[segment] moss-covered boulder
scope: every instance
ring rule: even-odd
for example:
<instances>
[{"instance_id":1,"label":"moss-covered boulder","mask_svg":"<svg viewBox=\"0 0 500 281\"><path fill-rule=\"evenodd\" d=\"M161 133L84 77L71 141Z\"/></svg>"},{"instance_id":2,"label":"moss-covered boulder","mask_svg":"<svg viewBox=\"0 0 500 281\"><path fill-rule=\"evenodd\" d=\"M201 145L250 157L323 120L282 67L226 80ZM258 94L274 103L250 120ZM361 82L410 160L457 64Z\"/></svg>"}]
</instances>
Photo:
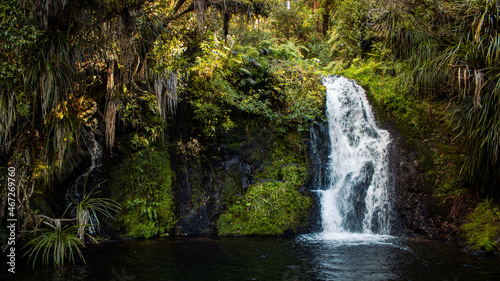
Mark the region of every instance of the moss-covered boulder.
<instances>
[{"instance_id":1,"label":"moss-covered boulder","mask_svg":"<svg viewBox=\"0 0 500 281\"><path fill-rule=\"evenodd\" d=\"M307 177L306 167L296 164L287 164L270 174L273 178L262 180L250 186L247 192L234 203L227 212L221 215L217 221L218 230L220 235L278 235L287 232L293 232L306 223L311 205L311 199L306 195L300 192L299 189L304 183Z\"/></svg>"},{"instance_id":2,"label":"moss-covered boulder","mask_svg":"<svg viewBox=\"0 0 500 281\"><path fill-rule=\"evenodd\" d=\"M110 175L110 186L113 199L119 201L123 206L123 210L116 216L117 220L116 226L119 230L125 232L128 236L149 238L153 236L166 234L176 223L174 200L172 185L175 176L171 169L168 152L154 149L156 148L148 148L133 154L124 159L117 165L112 167Z\"/></svg>"},{"instance_id":3,"label":"moss-covered boulder","mask_svg":"<svg viewBox=\"0 0 500 281\"><path fill-rule=\"evenodd\" d=\"M471 250L475 251L479 250L488 251L498 251L499 249L498 241L500 240L500 209L497 205L493 204L491 200L486 200L478 204L474 210L467 218L467 223L464 224L461 229L464 237Z\"/></svg>"}]
</instances>

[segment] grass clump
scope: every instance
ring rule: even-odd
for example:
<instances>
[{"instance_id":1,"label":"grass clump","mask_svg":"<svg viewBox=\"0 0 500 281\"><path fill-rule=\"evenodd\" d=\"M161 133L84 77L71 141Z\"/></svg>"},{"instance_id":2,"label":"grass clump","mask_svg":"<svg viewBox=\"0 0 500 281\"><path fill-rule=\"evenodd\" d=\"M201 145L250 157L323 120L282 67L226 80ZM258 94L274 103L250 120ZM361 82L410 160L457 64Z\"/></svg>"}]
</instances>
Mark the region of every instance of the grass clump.
<instances>
[{"instance_id":1,"label":"grass clump","mask_svg":"<svg viewBox=\"0 0 500 281\"><path fill-rule=\"evenodd\" d=\"M50 262L53 262L54 267L63 267L66 260L75 263L75 252L85 264L85 260L80 248L85 246L85 237L87 237L92 241L97 242L95 235L96 229L100 228L101 224L98 218L98 214L106 217L111 220L115 219L113 213L121 209L120 204L108 198L100 198L96 196L101 192L94 189L88 193L84 190L82 199L78 201L72 198L72 202L68 205L61 218L54 218L43 214L54 215L43 198L38 198L40 208L34 215L33 219L38 221L32 230L28 232L26 237L28 241L24 247L28 249L24 255L33 261L33 268L40 256L43 266L49 266ZM93 233L89 230L92 229Z\"/></svg>"},{"instance_id":2,"label":"grass clump","mask_svg":"<svg viewBox=\"0 0 500 281\"><path fill-rule=\"evenodd\" d=\"M49 266L51 259L55 267L60 267L64 266L65 261L68 260L74 263L75 261L74 257L76 253L85 262L81 249L84 245L77 235L78 226L68 224L62 227L60 220L55 220L56 223L51 224L48 222L49 228L38 228L30 233L35 236L26 245L29 249L25 255L28 255L30 260L33 260L33 267L34 267L38 257L41 255L43 266Z\"/></svg>"}]
</instances>

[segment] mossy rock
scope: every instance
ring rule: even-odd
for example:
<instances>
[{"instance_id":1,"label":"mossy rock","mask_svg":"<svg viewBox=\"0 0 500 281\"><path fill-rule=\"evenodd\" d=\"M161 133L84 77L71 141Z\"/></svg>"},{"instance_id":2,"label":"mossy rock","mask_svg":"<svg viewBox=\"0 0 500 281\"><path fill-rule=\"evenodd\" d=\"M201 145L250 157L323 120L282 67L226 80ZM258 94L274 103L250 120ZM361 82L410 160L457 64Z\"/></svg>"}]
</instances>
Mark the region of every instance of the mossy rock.
<instances>
[{"instance_id":1,"label":"mossy rock","mask_svg":"<svg viewBox=\"0 0 500 281\"><path fill-rule=\"evenodd\" d=\"M461 231L466 240L466 242L470 247L471 250L475 251L479 250L490 251L498 251L499 249L498 241L500 238L500 211L499 207L491 202L491 200L486 200L483 202L479 203L472 214L467 217L468 222L462 226Z\"/></svg>"},{"instance_id":2,"label":"mossy rock","mask_svg":"<svg viewBox=\"0 0 500 281\"><path fill-rule=\"evenodd\" d=\"M298 191L298 187L304 182L305 174L305 170L302 166L290 164L285 166L278 172L283 180L269 180L259 182L250 186L247 192L225 213L221 215L217 221L218 230L220 235L278 235L288 232L293 232L306 223L311 203L311 199Z\"/></svg>"},{"instance_id":3,"label":"mossy rock","mask_svg":"<svg viewBox=\"0 0 500 281\"><path fill-rule=\"evenodd\" d=\"M112 194L112 199L116 200L123 205L123 210L116 216L117 220L116 226L120 231L124 231L128 235L134 237L141 237L148 238L154 236L166 234L175 225L176 221L174 201L174 197L172 189L172 184L174 180L174 174L171 170L169 156L168 152L148 148L133 154L124 159L117 165L111 168L110 179L110 186Z\"/></svg>"}]
</instances>

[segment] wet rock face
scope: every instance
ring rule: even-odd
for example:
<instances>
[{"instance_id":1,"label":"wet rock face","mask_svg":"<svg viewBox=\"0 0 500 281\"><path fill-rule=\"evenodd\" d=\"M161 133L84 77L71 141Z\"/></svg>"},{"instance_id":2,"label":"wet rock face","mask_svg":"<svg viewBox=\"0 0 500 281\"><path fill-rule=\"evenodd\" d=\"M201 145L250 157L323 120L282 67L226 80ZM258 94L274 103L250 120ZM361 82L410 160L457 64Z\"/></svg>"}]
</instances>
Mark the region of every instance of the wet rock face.
<instances>
[{"instance_id":1,"label":"wet rock face","mask_svg":"<svg viewBox=\"0 0 500 281\"><path fill-rule=\"evenodd\" d=\"M181 120L173 123L180 126L171 128L170 137L171 146L169 152L172 158L172 168L176 175L174 194L176 207L179 221L176 226L175 235L210 235L217 234L216 222L220 215L226 211L237 199L243 195L254 182L255 173L261 171L272 147L271 132L264 126L259 126L259 130L251 130L240 125L229 133L218 132L214 140L209 140L190 130L191 126L182 122L190 122L187 120Z\"/></svg>"},{"instance_id":2,"label":"wet rock face","mask_svg":"<svg viewBox=\"0 0 500 281\"><path fill-rule=\"evenodd\" d=\"M307 144L308 159L310 164L309 173L311 177L305 188L309 191L309 195L312 199L312 206L308 220L308 228L303 230L305 232L319 232L322 230L321 219L321 208L319 195L312 190L323 189L329 185L328 166L330 150L330 139L328 130L328 126L326 123L318 122L311 126L309 134L309 140Z\"/></svg>"},{"instance_id":3,"label":"wet rock face","mask_svg":"<svg viewBox=\"0 0 500 281\"><path fill-rule=\"evenodd\" d=\"M423 175L415 154L405 149L401 145L401 140L397 132L389 128L393 139L389 149L389 158L390 160L389 167L391 174L391 180L395 187L395 208L401 223L398 233L410 237L415 237L430 238L429 235L435 232L433 223L428 214L428 207L421 192L424 185Z\"/></svg>"},{"instance_id":4,"label":"wet rock face","mask_svg":"<svg viewBox=\"0 0 500 281\"><path fill-rule=\"evenodd\" d=\"M389 150L391 179L395 187L395 197L396 195L395 209L398 215L400 223L400 227L397 232L401 235L412 238L436 239L446 241L459 242L458 231L458 222L449 216L454 202L444 202L428 193L425 189L424 180L423 169L417 159L417 155L413 152L403 147L401 137L393 129L389 128L393 141Z\"/></svg>"},{"instance_id":5,"label":"wet rock face","mask_svg":"<svg viewBox=\"0 0 500 281\"><path fill-rule=\"evenodd\" d=\"M219 134L216 140L207 145L207 140L197 139L199 136L187 131L188 126L176 128L178 131L171 131L171 143L176 143L168 149L171 156L171 166L176 175L174 194L176 207L179 221L176 226L175 235L210 235L217 234L218 230L216 225L218 218L241 200L247 192L250 186L258 182L274 181L278 182L285 181L279 172L274 177L268 174L272 165L272 154L276 139L272 128L262 124L254 125L240 126L229 134ZM321 123L313 126L310 137L306 140L307 150L307 158L309 181L299 188L300 192L308 195L312 200L312 206L308 220L308 224L292 231L301 233L321 231L320 209L318 197L314 190L325 184L329 151L329 143L327 127ZM300 165L297 163L284 163L280 170L288 165ZM203 144L196 148L195 143ZM311 176L314 172L320 176Z\"/></svg>"},{"instance_id":6,"label":"wet rock face","mask_svg":"<svg viewBox=\"0 0 500 281\"><path fill-rule=\"evenodd\" d=\"M348 201L352 207L351 209L343 210L343 214L346 219L344 221L344 227L351 232L362 232L363 228L363 223L364 215L366 208L365 202L367 191L371 183L374 172L374 167L372 162L366 162L361 170L359 175L352 180L350 175L348 175L345 180L347 184L351 184L354 191L350 195L346 194L341 195L348 198Z\"/></svg>"},{"instance_id":7,"label":"wet rock face","mask_svg":"<svg viewBox=\"0 0 500 281\"><path fill-rule=\"evenodd\" d=\"M324 189L329 185L328 166L330 150L330 139L328 129L328 125L325 123L319 122L312 125L309 132L309 140L307 144L307 150L310 163L310 169L311 179L310 186L312 190L317 189Z\"/></svg>"},{"instance_id":8,"label":"wet rock face","mask_svg":"<svg viewBox=\"0 0 500 281\"><path fill-rule=\"evenodd\" d=\"M254 171L259 168L261 164L250 160L246 148L240 147L233 149L229 148L225 145L210 146L198 155L176 154L174 168L177 180L175 192L176 204L180 219L176 229L176 235L212 235L217 233L215 222L219 216L227 207L228 200L233 197L242 195L253 181Z\"/></svg>"}]
</instances>

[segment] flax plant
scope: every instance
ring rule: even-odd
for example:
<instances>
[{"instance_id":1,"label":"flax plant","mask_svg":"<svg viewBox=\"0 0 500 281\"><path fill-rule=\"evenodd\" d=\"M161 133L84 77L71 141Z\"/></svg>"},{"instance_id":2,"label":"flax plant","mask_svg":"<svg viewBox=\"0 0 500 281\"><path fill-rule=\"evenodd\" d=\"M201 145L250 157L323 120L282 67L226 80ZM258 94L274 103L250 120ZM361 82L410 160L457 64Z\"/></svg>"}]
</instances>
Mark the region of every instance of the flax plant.
<instances>
[{"instance_id":1,"label":"flax plant","mask_svg":"<svg viewBox=\"0 0 500 281\"><path fill-rule=\"evenodd\" d=\"M500 180L500 62L500 5L498 1L488 0L474 1L470 0L461 2L455 7L465 20L461 27L464 31L462 42L468 47L463 60L466 64L461 69L458 79L463 81L462 88L465 97L459 115L458 128L459 136L464 136L469 152L465 159L462 171L476 183L478 194L498 197L500 193L498 187Z\"/></svg>"},{"instance_id":2,"label":"flax plant","mask_svg":"<svg viewBox=\"0 0 500 281\"><path fill-rule=\"evenodd\" d=\"M27 243L25 247L29 248L25 255L28 255L34 266L40 253L43 265L48 266L52 258L54 266L59 267L64 266L64 262L68 260L75 263L75 252L85 262L80 247L84 247L86 234L91 240L96 241L94 237L86 232L89 227L95 230L95 226L100 227L100 222L97 215L100 214L110 219L114 219L112 212L119 211L121 208L120 204L113 200L106 198L95 198L101 192L94 189L88 193L84 192L83 197L80 201L73 200L66 209L62 217L69 212L75 214L75 218L53 218L40 214L34 215L38 219L38 223L32 231L27 234L35 236ZM95 218L95 224L91 221ZM51 213L48 208L48 213Z\"/></svg>"},{"instance_id":3,"label":"flax plant","mask_svg":"<svg viewBox=\"0 0 500 281\"><path fill-rule=\"evenodd\" d=\"M94 198L102 191L96 191L95 189L88 193L84 193L83 197L80 201L73 200L73 202L69 205L76 214L76 223L78 227L77 236L83 244L85 233L87 228L91 228L94 232L96 227L99 228L101 224L98 218L98 213L110 219L114 219L112 212L116 212L121 210L121 205L117 202L111 199L107 198ZM95 240L92 236L88 236L93 240ZM93 218L95 221L95 225L92 221Z\"/></svg>"},{"instance_id":4,"label":"flax plant","mask_svg":"<svg viewBox=\"0 0 500 281\"><path fill-rule=\"evenodd\" d=\"M33 260L33 268L40 253L41 255L43 265L48 266L52 258L53 262L53 265L57 267L64 266L64 262L68 260L75 263L75 252L84 262L85 260L80 248L83 244L76 234L78 226L67 224L63 226L61 224L68 220L52 219L44 216L40 222L49 227L41 228L36 228L29 233L36 236L24 246L29 248L25 255L28 255L30 260Z\"/></svg>"},{"instance_id":5,"label":"flax plant","mask_svg":"<svg viewBox=\"0 0 500 281\"><path fill-rule=\"evenodd\" d=\"M500 180L500 139L499 135L500 127L500 41L500 2L492 0L428 1L423 7L417 2L398 0L396 1L381 1L376 5L371 18L375 34L391 48L395 59L404 62L405 69L401 74L402 82L415 92L428 97L441 99L445 98L456 102L459 106L455 113L457 138L464 142L467 153L463 162L462 173L474 183L479 195L499 196L498 187Z\"/></svg>"}]
</instances>

